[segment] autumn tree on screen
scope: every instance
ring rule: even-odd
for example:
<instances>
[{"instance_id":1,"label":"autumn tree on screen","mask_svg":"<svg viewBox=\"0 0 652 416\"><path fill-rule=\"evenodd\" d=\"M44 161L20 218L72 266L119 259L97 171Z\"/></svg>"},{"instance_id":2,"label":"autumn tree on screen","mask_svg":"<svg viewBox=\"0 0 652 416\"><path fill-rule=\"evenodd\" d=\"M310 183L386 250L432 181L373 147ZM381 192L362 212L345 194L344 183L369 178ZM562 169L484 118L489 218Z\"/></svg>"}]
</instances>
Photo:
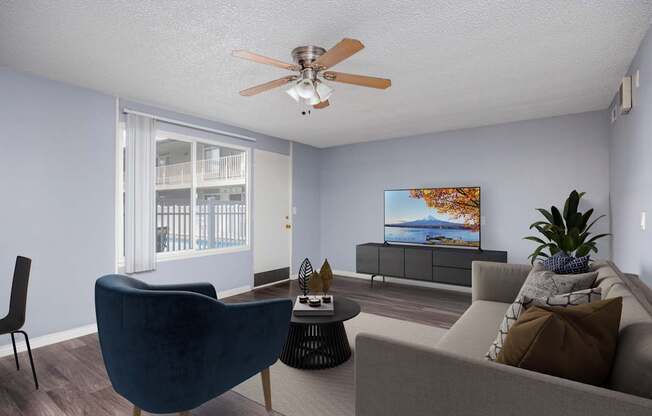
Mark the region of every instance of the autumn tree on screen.
<instances>
[{"instance_id":1,"label":"autumn tree on screen","mask_svg":"<svg viewBox=\"0 0 652 416\"><path fill-rule=\"evenodd\" d=\"M440 188L436 189L417 189L409 191L412 198L423 199L428 207L435 209L440 213L463 221L466 226L474 231L479 231L480 227L480 188Z\"/></svg>"}]
</instances>

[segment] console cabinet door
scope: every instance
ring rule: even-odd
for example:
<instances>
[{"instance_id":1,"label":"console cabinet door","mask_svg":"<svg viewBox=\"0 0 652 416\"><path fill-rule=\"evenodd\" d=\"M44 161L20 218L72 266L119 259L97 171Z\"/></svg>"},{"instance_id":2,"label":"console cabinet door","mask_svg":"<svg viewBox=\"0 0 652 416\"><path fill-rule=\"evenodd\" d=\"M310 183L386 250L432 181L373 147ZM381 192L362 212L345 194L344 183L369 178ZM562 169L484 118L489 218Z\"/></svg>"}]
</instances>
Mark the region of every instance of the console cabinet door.
<instances>
[{"instance_id":1,"label":"console cabinet door","mask_svg":"<svg viewBox=\"0 0 652 416\"><path fill-rule=\"evenodd\" d=\"M404 247L395 247L389 246L387 247L379 247L379 261L380 267L379 274L385 276L404 277L405 270L404 255Z\"/></svg>"},{"instance_id":2,"label":"console cabinet door","mask_svg":"<svg viewBox=\"0 0 652 416\"><path fill-rule=\"evenodd\" d=\"M357 273L374 274L379 274L379 248L376 246L362 245L356 246L356 269Z\"/></svg>"},{"instance_id":3,"label":"console cabinet door","mask_svg":"<svg viewBox=\"0 0 652 416\"><path fill-rule=\"evenodd\" d=\"M432 249L410 248L405 248L405 277L419 280L432 281L433 264L432 253Z\"/></svg>"},{"instance_id":4,"label":"console cabinet door","mask_svg":"<svg viewBox=\"0 0 652 416\"><path fill-rule=\"evenodd\" d=\"M471 287L471 270L469 269L453 268L449 267L433 266L433 278L435 282L438 282L448 284L466 286Z\"/></svg>"},{"instance_id":5,"label":"console cabinet door","mask_svg":"<svg viewBox=\"0 0 652 416\"><path fill-rule=\"evenodd\" d=\"M506 262L507 260L505 252L486 251L461 250L450 249L452 250L440 249L435 252L434 257L434 266L465 268L470 269L473 261L485 261Z\"/></svg>"}]
</instances>

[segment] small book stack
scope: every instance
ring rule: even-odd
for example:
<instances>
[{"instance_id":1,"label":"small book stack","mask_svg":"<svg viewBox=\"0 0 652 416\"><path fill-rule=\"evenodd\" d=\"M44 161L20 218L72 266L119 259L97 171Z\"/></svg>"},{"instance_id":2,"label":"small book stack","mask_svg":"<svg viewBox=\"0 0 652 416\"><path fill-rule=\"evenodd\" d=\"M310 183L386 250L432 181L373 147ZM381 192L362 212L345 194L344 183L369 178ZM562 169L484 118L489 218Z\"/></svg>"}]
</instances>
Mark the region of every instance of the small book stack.
<instances>
[{"instance_id":1,"label":"small book stack","mask_svg":"<svg viewBox=\"0 0 652 416\"><path fill-rule=\"evenodd\" d=\"M329 295L330 296L297 296L293 310L294 316L329 316L334 314L334 301L333 297Z\"/></svg>"}]
</instances>

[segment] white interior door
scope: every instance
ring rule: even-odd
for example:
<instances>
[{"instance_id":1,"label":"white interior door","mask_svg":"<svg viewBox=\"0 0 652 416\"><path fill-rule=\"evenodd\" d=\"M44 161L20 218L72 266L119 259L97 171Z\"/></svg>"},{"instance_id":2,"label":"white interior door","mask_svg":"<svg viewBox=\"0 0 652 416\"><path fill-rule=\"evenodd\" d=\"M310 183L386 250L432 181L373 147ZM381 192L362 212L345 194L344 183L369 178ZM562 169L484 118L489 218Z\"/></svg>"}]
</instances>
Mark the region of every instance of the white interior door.
<instances>
[{"instance_id":1,"label":"white interior door","mask_svg":"<svg viewBox=\"0 0 652 416\"><path fill-rule=\"evenodd\" d=\"M254 196L254 227L253 238L254 274L263 273L290 267L291 218L290 213L290 157L276 153L258 150L254 152L254 182L253 186Z\"/></svg>"}]
</instances>

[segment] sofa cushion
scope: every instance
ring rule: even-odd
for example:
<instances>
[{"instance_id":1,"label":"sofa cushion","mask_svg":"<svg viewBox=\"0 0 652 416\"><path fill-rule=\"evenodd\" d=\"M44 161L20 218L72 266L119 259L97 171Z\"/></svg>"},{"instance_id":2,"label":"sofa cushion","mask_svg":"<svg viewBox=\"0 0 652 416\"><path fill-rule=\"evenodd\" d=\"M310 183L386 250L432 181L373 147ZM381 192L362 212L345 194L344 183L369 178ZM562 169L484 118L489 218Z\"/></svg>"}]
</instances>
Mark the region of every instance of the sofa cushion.
<instances>
[{"instance_id":1,"label":"sofa cushion","mask_svg":"<svg viewBox=\"0 0 652 416\"><path fill-rule=\"evenodd\" d=\"M588 255L580 257L572 257L561 251L559 251L554 255L546 259L541 263L546 270L559 274L577 274L589 272L589 266L590 256Z\"/></svg>"},{"instance_id":2,"label":"sofa cushion","mask_svg":"<svg viewBox=\"0 0 652 416\"><path fill-rule=\"evenodd\" d=\"M532 306L550 306L565 307L589 303L601 300L601 293L602 289L598 287L570 293L541 298L530 298L526 296L522 296L509 306L499 327L496 338L490 347L485 357L491 361L495 361L502 348L509 331L526 309Z\"/></svg>"},{"instance_id":3,"label":"sofa cushion","mask_svg":"<svg viewBox=\"0 0 652 416\"><path fill-rule=\"evenodd\" d=\"M509 305L509 304L501 302L483 301L479 300L474 302L437 344L435 348L456 353L471 358L483 358L487 351L487 346L490 346L496 335L497 330Z\"/></svg>"},{"instance_id":4,"label":"sofa cushion","mask_svg":"<svg viewBox=\"0 0 652 416\"><path fill-rule=\"evenodd\" d=\"M623 301L623 306L617 350L610 379L610 387L615 390L644 397L652 398L652 317L650 313L652 306L645 296L634 291L642 291L640 287L632 282L630 278L621 273L615 266L604 264L598 269L604 277L601 282L600 286L608 286L607 298L622 297ZM609 272L614 274L609 276Z\"/></svg>"},{"instance_id":5,"label":"sofa cushion","mask_svg":"<svg viewBox=\"0 0 652 416\"><path fill-rule=\"evenodd\" d=\"M588 289L592 287L599 273L595 272L571 275L561 275L545 270L541 264L536 264L531 271L524 283L517 297L523 296L527 296L531 298L540 298L578 291Z\"/></svg>"},{"instance_id":6,"label":"sofa cushion","mask_svg":"<svg viewBox=\"0 0 652 416\"><path fill-rule=\"evenodd\" d=\"M587 304L565 307L543 307L535 306L525 311L511 329L505 341L503 349L498 355L497 362L594 385L603 385L607 382L615 355L623 298L617 297Z\"/></svg>"}]
</instances>

